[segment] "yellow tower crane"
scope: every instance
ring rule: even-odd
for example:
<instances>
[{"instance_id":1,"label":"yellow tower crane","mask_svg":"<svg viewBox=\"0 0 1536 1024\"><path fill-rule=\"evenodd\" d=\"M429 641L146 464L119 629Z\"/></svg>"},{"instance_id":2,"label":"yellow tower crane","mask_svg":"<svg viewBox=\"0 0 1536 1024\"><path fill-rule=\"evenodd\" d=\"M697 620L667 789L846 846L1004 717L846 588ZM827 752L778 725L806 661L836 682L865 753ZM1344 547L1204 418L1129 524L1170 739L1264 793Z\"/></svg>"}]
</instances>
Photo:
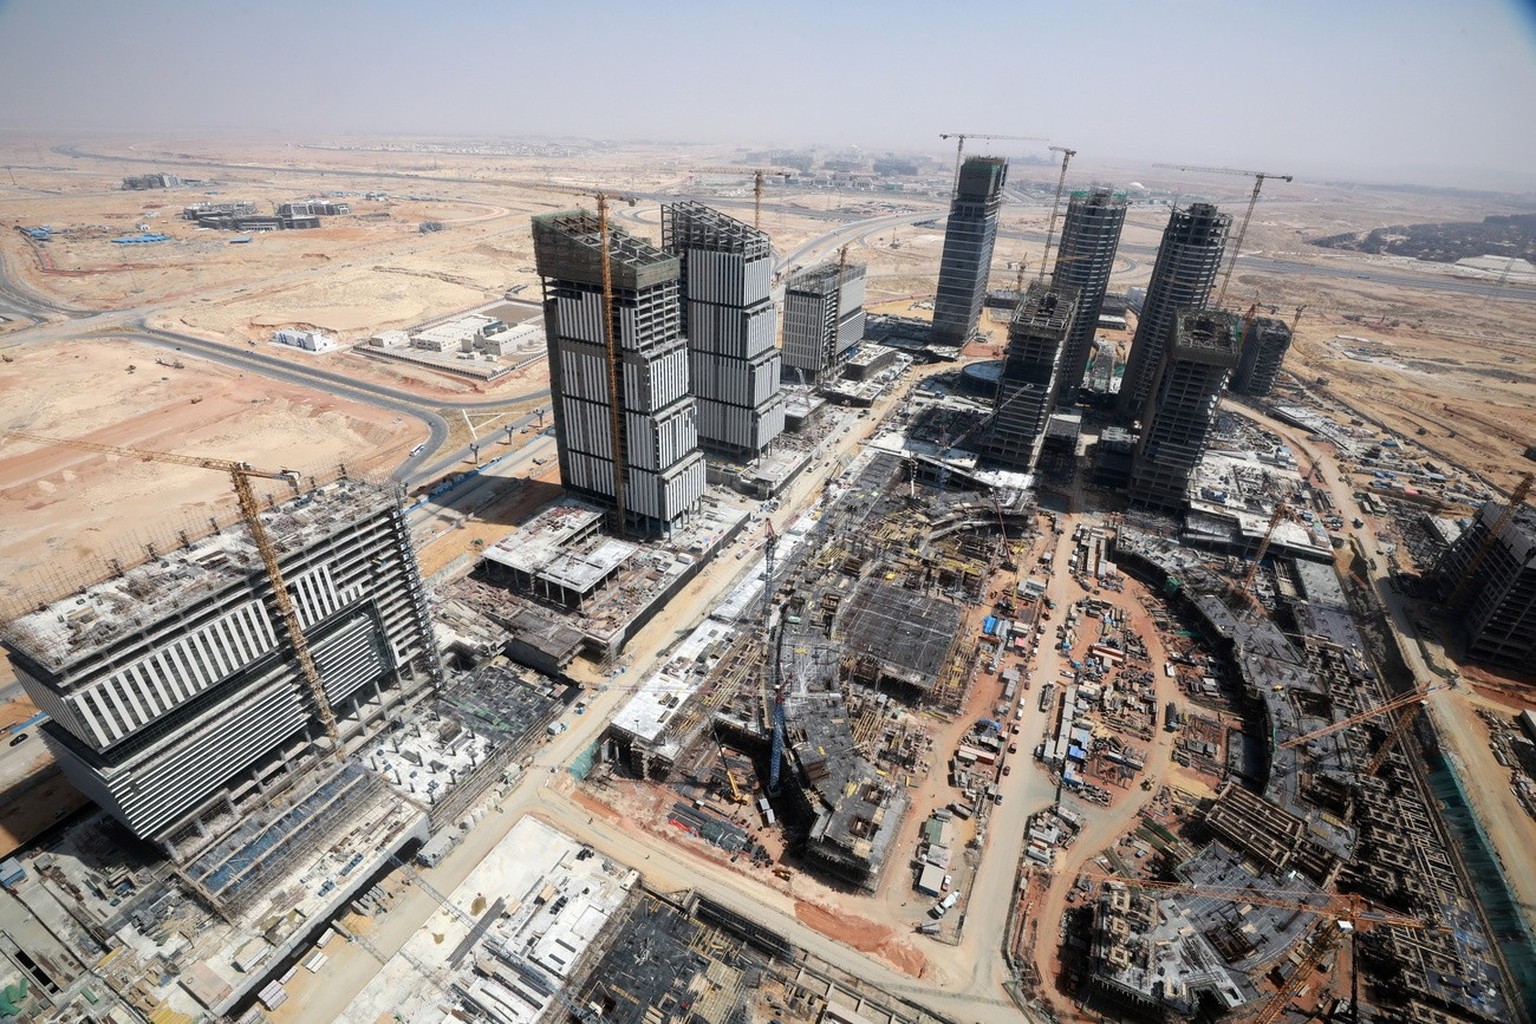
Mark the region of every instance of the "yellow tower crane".
<instances>
[{"instance_id":1,"label":"yellow tower crane","mask_svg":"<svg viewBox=\"0 0 1536 1024\"><path fill-rule=\"evenodd\" d=\"M1286 505L1277 501L1254 558L1236 589L1236 597L1245 600L1257 608L1259 604L1257 597L1251 590L1260 566L1270 547L1274 533L1279 523L1289 515Z\"/></svg>"},{"instance_id":2,"label":"yellow tower crane","mask_svg":"<svg viewBox=\"0 0 1536 1024\"><path fill-rule=\"evenodd\" d=\"M1417 689L1410 693L1394 698L1374 707L1350 716L1313 731L1292 737L1279 744L1276 748L1281 750L1300 746L1311 740L1342 731L1353 726L1403 708L1421 704L1429 694L1449 688L1449 683L1439 683ZM1366 774L1372 774L1380 762L1374 759ZM1389 741L1383 749L1391 745Z\"/></svg>"},{"instance_id":3,"label":"yellow tower crane","mask_svg":"<svg viewBox=\"0 0 1536 1024\"><path fill-rule=\"evenodd\" d=\"M251 480L255 478L287 481L297 491L299 474L292 470L259 470L243 462L104 444L81 439L60 438L16 430L6 430L6 437L138 459L145 461L188 466L228 473L237 498L239 510L257 548L272 590L272 597L289 644L299 664L315 710L331 742L333 756L340 755L340 735L336 720L280 567L276 549L262 518Z\"/></svg>"},{"instance_id":4,"label":"yellow tower crane","mask_svg":"<svg viewBox=\"0 0 1536 1024\"><path fill-rule=\"evenodd\" d=\"M615 503L614 530L622 538L626 533L623 413L619 396L623 395L620 346L615 325L614 296L610 239L609 201L625 202L630 206L636 205L637 199L632 195L595 187L561 185L548 182L518 181L508 183L520 187L569 195L593 198L596 202L599 237L602 293L604 310L603 323L604 342L610 398L608 403Z\"/></svg>"},{"instance_id":5,"label":"yellow tower crane","mask_svg":"<svg viewBox=\"0 0 1536 1024\"><path fill-rule=\"evenodd\" d=\"M1049 141L1046 137L1032 136L1017 136L993 134L971 133L942 133L938 136L943 140L953 138L957 140L957 151L952 189L952 195L957 194L964 147L966 138L1002 141L1030 141L1045 142Z\"/></svg>"},{"instance_id":6,"label":"yellow tower crane","mask_svg":"<svg viewBox=\"0 0 1536 1024\"><path fill-rule=\"evenodd\" d=\"M753 179L754 211L753 227L761 230L761 211L765 177L770 175L787 180L792 175L798 173L795 169L776 167L760 168L724 167L689 168L689 174L718 174L751 175Z\"/></svg>"},{"instance_id":7,"label":"yellow tower crane","mask_svg":"<svg viewBox=\"0 0 1536 1024\"><path fill-rule=\"evenodd\" d=\"M1189 172L1232 175L1254 178L1254 186L1223 274L1222 279L1212 306L1217 308L1221 306L1253 212L1265 180L1273 178L1289 182L1294 180L1293 175L1251 171L1222 167L1210 167L1163 164L1154 164L1153 166Z\"/></svg>"}]
</instances>

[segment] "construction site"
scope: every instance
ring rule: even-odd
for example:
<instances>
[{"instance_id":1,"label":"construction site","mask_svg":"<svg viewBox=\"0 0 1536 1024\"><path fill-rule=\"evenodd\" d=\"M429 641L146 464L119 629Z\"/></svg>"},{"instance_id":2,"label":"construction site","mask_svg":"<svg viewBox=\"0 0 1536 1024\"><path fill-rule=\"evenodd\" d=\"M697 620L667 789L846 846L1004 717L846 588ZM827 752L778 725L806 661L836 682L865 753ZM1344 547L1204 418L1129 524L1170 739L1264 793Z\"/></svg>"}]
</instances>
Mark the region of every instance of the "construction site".
<instances>
[{"instance_id":1,"label":"construction site","mask_svg":"<svg viewBox=\"0 0 1536 1024\"><path fill-rule=\"evenodd\" d=\"M1074 149L1038 166L954 150L891 175L854 151L746 156L722 169L656 147L304 148L310 166L268 173L262 146L230 145L233 199L152 201L188 182L164 171L125 177L120 155L71 154L65 193L15 195L19 230L0 240L0 391L22 400L18 425L48 449L6 448L5 567L29 569L4 634L19 683L0 788L21 804L23 758L68 790L0 860L0 1008L16 1004L40 1020L493 1020L654 1022L697 1016L713 1024L1251 1019L1444 1023L1527 1020L1532 999L1536 763L1517 713L1531 705L1531 478L1519 469L1528 351L1503 328L1523 311L1523 285L1307 252L1303 237L1405 202L1282 175L1201 167L1234 180L1195 197L1182 177L1069 193ZM824 294L816 343L826 364L783 385L775 317L790 282L836 269L836 300ZM224 474L240 500L226 514L181 479ZM346 457L353 471L313 476L268 467ZM1208 278L1188 295L1103 295ZM719 253L682 214L729 226ZM989 317L988 272L1015 279ZM88 314L101 341L64 336Z\"/></svg>"}]
</instances>

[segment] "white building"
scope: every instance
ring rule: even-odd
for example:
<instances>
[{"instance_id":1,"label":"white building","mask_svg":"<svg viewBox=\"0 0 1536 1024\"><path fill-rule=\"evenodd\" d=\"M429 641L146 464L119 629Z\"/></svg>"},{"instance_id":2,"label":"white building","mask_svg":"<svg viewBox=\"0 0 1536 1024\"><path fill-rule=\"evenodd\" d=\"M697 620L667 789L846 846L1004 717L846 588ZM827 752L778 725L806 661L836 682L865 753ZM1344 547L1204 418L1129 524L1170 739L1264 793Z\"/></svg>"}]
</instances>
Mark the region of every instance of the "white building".
<instances>
[{"instance_id":1,"label":"white building","mask_svg":"<svg viewBox=\"0 0 1536 1024\"><path fill-rule=\"evenodd\" d=\"M337 343L334 337L319 332L294 329L281 329L274 332L272 340L278 343L312 352L324 352L337 348Z\"/></svg>"},{"instance_id":2,"label":"white building","mask_svg":"<svg viewBox=\"0 0 1536 1024\"><path fill-rule=\"evenodd\" d=\"M495 318L479 314L470 314L417 332L410 337L414 348L434 352L474 352L475 344L484 328L498 322Z\"/></svg>"},{"instance_id":3,"label":"white building","mask_svg":"<svg viewBox=\"0 0 1536 1024\"><path fill-rule=\"evenodd\" d=\"M798 382L818 383L836 378L851 349L861 340L864 332L865 265L849 264L840 269L837 263L827 262L800 272L789 279L786 290L783 341L783 364L786 373Z\"/></svg>"},{"instance_id":4,"label":"white building","mask_svg":"<svg viewBox=\"0 0 1536 1024\"><path fill-rule=\"evenodd\" d=\"M683 323L689 349L690 385L698 407L700 445L732 458L754 458L783 432L785 399L781 391L781 356L774 344L776 320L771 295L773 264L771 244L764 232L696 203L684 202L662 207L663 248L679 258L681 267Z\"/></svg>"}]
</instances>

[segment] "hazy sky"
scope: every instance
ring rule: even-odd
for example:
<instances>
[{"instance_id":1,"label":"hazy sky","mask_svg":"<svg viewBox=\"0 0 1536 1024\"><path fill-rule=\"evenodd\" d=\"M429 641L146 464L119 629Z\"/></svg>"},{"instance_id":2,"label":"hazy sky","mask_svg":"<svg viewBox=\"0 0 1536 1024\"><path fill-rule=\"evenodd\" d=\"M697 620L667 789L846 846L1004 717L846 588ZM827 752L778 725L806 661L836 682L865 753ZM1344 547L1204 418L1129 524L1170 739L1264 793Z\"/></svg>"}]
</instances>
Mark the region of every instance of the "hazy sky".
<instances>
[{"instance_id":1,"label":"hazy sky","mask_svg":"<svg viewBox=\"0 0 1536 1024\"><path fill-rule=\"evenodd\" d=\"M394 132L457 135L541 134L758 143L828 143L939 152L941 130L1046 136L1080 150L1082 157L1222 164L1275 171L1536 189L1536 0L985 0L605 2L571 0L0 0L0 128L135 131L258 129L305 135Z\"/></svg>"}]
</instances>

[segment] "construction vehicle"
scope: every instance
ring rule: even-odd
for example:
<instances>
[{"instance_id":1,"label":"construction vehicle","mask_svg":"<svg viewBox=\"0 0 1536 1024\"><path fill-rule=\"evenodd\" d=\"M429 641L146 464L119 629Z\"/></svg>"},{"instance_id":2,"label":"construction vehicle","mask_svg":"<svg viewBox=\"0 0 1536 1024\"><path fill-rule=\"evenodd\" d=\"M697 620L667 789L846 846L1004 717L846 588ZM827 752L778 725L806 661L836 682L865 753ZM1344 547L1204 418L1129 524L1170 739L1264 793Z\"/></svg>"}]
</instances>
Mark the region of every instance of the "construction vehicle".
<instances>
[{"instance_id":1,"label":"construction vehicle","mask_svg":"<svg viewBox=\"0 0 1536 1024\"><path fill-rule=\"evenodd\" d=\"M330 757L339 757L341 752L339 728L301 626L293 600L279 564L276 548L260 516L258 501L251 483L253 478L285 481L298 493L299 474L292 470L258 470L243 462L111 445L79 439L58 438L17 430L6 430L7 437L150 461L219 471L229 474L242 517L260 554L287 642L298 662L315 710L331 743Z\"/></svg>"},{"instance_id":2,"label":"construction vehicle","mask_svg":"<svg viewBox=\"0 0 1536 1024\"><path fill-rule=\"evenodd\" d=\"M952 189L952 196L958 194L958 187L960 171L962 166L964 145L967 138L1000 141L1030 141L1045 142L1049 141L1046 137L1030 136L1017 136L975 133L941 133L939 137L944 140L955 138L957 142L957 151Z\"/></svg>"},{"instance_id":3,"label":"construction vehicle","mask_svg":"<svg viewBox=\"0 0 1536 1024\"><path fill-rule=\"evenodd\" d=\"M1222 167L1210 167L1164 164L1153 164L1157 167L1170 168L1188 172L1233 175L1254 178L1255 183L1235 240L1232 244L1230 256L1215 297L1211 304L1213 308L1220 308L1224 300L1228 284L1241 248L1253 212L1265 180L1271 178L1290 182L1294 180L1293 175L1251 171Z\"/></svg>"}]
</instances>

